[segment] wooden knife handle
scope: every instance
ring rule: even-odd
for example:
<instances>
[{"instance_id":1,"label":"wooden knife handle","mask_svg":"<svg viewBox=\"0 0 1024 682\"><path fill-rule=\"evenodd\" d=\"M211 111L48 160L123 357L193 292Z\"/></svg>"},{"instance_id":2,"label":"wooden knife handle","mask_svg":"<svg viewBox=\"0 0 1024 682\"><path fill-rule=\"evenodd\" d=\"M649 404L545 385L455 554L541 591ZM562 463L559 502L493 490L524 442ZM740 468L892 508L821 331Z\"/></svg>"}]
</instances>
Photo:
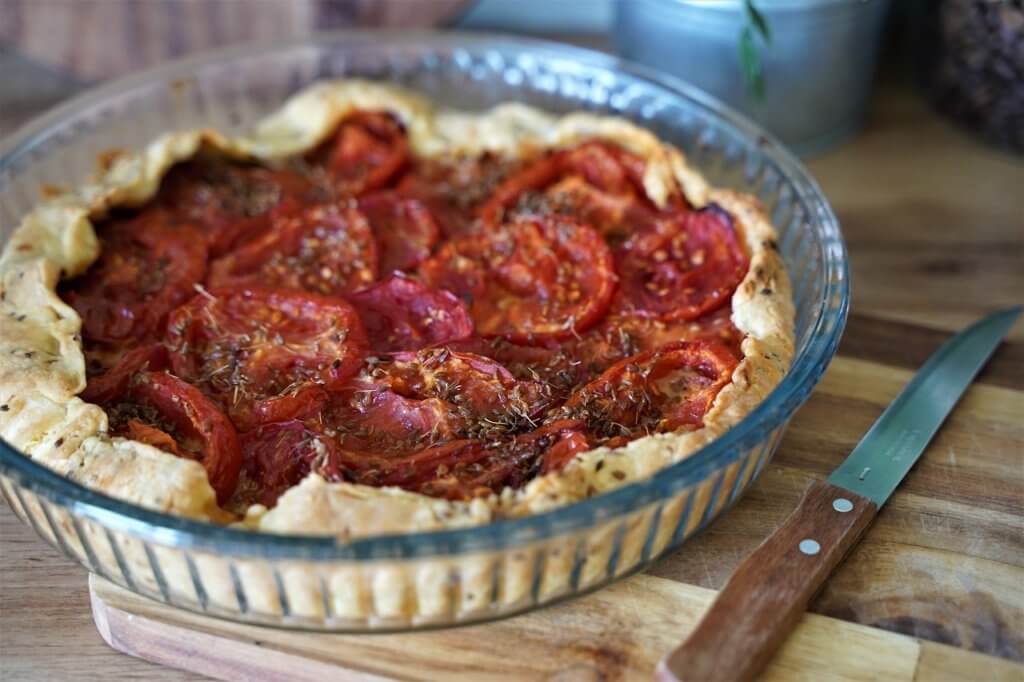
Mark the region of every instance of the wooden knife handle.
<instances>
[{"instance_id":1,"label":"wooden knife handle","mask_svg":"<svg viewBox=\"0 0 1024 682\"><path fill-rule=\"evenodd\" d=\"M878 511L874 502L823 481L815 481L807 489L800 503L783 524L739 565L689 638L659 663L656 676L660 682L689 682L749 680L763 670L777 649L796 625L812 597L859 538Z\"/></svg>"}]
</instances>

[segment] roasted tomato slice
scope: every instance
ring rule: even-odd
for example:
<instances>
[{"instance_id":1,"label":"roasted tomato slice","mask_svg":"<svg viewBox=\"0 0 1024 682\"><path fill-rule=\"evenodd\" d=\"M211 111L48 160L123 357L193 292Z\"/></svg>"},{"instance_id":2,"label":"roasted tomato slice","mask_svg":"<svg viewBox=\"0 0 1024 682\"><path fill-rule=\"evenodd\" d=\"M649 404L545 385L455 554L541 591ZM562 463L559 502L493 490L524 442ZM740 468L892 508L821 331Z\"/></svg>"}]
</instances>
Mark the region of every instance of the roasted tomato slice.
<instances>
[{"instance_id":1,"label":"roasted tomato slice","mask_svg":"<svg viewBox=\"0 0 1024 682\"><path fill-rule=\"evenodd\" d=\"M124 425L123 436L129 439L143 443L182 458L190 458L188 452L182 450L173 436L161 429L146 423L137 418L132 418Z\"/></svg>"},{"instance_id":2,"label":"roasted tomato slice","mask_svg":"<svg viewBox=\"0 0 1024 682\"><path fill-rule=\"evenodd\" d=\"M379 246L380 254L380 272L386 275L398 271L411 271L430 255L434 245L439 239L440 231L425 203L414 199L403 198L394 193L386 192L367 196L359 199L359 208L366 216Z\"/></svg>"},{"instance_id":3,"label":"roasted tomato slice","mask_svg":"<svg viewBox=\"0 0 1024 682\"><path fill-rule=\"evenodd\" d=\"M240 436L244 457L241 476L234 499L235 505L243 510L250 504L259 503L272 508L282 493L299 483L310 473L316 473L329 481L346 480L347 476L342 454L334 440L317 431L307 428L301 421L293 420L263 425Z\"/></svg>"},{"instance_id":4,"label":"roasted tomato slice","mask_svg":"<svg viewBox=\"0 0 1024 682\"><path fill-rule=\"evenodd\" d=\"M634 438L656 432L666 432L702 426L704 415L721 389L729 382L738 361L728 348L717 343L699 341L675 343L625 359L611 367L595 380L577 391L558 412L558 417L580 419L586 422L590 432L610 446L622 444Z\"/></svg>"},{"instance_id":5,"label":"roasted tomato slice","mask_svg":"<svg viewBox=\"0 0 1024 682\"><path fill-rule=\"evenodd\" d=\"M545 213L555 213L572 216L598 231L611 245L619 244L638 230L643 229L657 219L658 211L643 197L614 194L597 189L577 175L560 181L547 189L543 195L530 195L517 205L517 210Z\"/></svg>"},{"instance_id":6,"label":"roasted tomato slice","mask_svg":"<svg viewBox=\"0 0 1024 682\"><path fill-rule=\"evenodd\" d=\"M117 434L141 441L180 456L201 461L219 501L224 503L234 491L241 463L241 451L235 428L225 414L196 387L166 372L143 372L135 375L127 392L108 406L112 431Z\"/></svg>"},{"instance_id":7,"label":"roasted tomato slice","mask_svg":"<svg viewBox=\"0 0 1024 682\"><path fill-rule=\"evenodd\" d=\"M540 473L560 468L579 453L589 449L589 443L583 431L583 421L563 420L545 426L526 434L508 437L498 441L458 440L426 448L412 454L396 457L369 456L346 461L358 483L381 486L396 486L431 496L452 499L465 499L499 492L506 487L520 487Z\"/></svg>"},{"instance_id":8,"label":"roasted tomato slice","mask_svg":"<svg viewBox=\"0 0 1024 682\"><path fill-rule=\"evenodd\" d=\"M367 332L371 351L384 353L403 350L412 350L468 337L473 331L473 324L468 311L462 301L449 292L430 288L418 281L401 276L393 276L377 284L350 295L348 299L359 313Z\"/></svg>"},{"instance_id":9,"label":"roasted tomato slice","mask_svg":"<svg viewBox=\"0 0 1024 682\"><path fill-rule=\"evenodd\" d=\"M533 425L551 404L551 399L544 385L536 381L518 380L504 367L490 359L468 353L457 353L444 348L392 354L392 366L387 376L387 383L394 392L411 397L429 396L441 398L454 407L458 417L460 434L476 437L490 437L502 431L513 432L527 425Z\"/></svg>"},{"instance_id":10,"label":"roasted tomato slice","mask_svg":"<svg viewBox=\"0 0 1024 682\"><path fill-rule=\"evenodd\" d=\"M93 403L107 403L126 393L132 378L140 372L165 370L169 363L166 348L161 344L154 343L136 348L124 354L118 362L101 374L90 378L85 388L80 395L81 399Z\"/></svg>"},{"instance_id":11,"label":"roasted tomato slice","mask_svg":"<svg viewBox=\"0 0 1024 682\"><path fill-rule=\"evenodd\" d=\"M595 230L571 220L556 217L541 219L521 219L481 234L447 242L435 257L422 264L420 273L425 282L434 287L450 290L467 301L478 333L484 336L503 336L522 343L575 336L592 326L606 311L614 291L616 278L611 252Z\"/></svg>"},{"instance_id":12,"label":"roasted tomato slice","mask_svg":"<svg viewBox=\"0 0 1024 682\"><path fill-rule=\"evenodd\" d=\"M372 358L366 371L360 374L332 405L325 422L337 431L342 446L347 450L387 456L410 454L440 441L473 438L496 438L534 427L541 416L552 404L549 390L540 382L517 379L493 360L467 353L456 353L444 348L396 353L381 359Z\"/></svg>"},{"instance_id":13,"label":"roasted tomato slice","mask_svg":"<svg viewBox=\"0 0 1024 682\"><path fill-rule=\"evenodd\" d=\"M356 482L374 486L395 486L410 490L429 494L425 489L435 482L439 475L446 476L452 470L463 470L488 456L486 445L483 441L462 439L429 446L408 454L390 457L378 454L349 455L354 466ZM438 496L446 497L443 492Z\"/></svg>"},{"instance_id":14,"label":"roasted tomato slice","mask_svg":"<svg viewBox=\"0 0 1024 682\"><path fill-rule=\"evenodd\" d=\"M493 359L506 368L517 378L544 382L549 387L556 402L566 399L575 389L592 380L614 364L628 357L680 341L714 341L727 347L737 359L742 359L741 342L745 336L731 323L731 308L725 307L692 321L665 321L645 315L612 311L595 326L579 337L539 346L531 346L513 343L503 338L484 339L476 336L443 344L452 350L473 353Z\"/></svg>"},{"instance_id":15,"label":"roasted tomato slice","mask_svg":"<svg viewBox=\"0 0 1024 682\"><path fill-rule=\"evenodd\" d=\"M207 282L210 287L249 285L306 290L318 294L337 295L363 287L376 280L378 273L377 245L364 215L353 205L343 204L316 205L275 220L271 229L234 251L212 262Z\"/></svg>"},{"instance_id":16,"label":"roasted tomato slice","mask_svg":"<svg viewBox=\"0 0 1024 682\"><path fill-rule=\"evenodd\" d=\"M158 208L149 207L128 219L115 218L98 229L102 246L99 259L82 275L62 284L60 294L82 317L82 334L89 340L110 343L154 340L169 312L194 295L194 285L202 280L207 260L207 248L195 228L177 222L170 214Z\"/></svg>"},{"instance_id":17,"label":"roasted tomato slice","mask_svg":"<svg viewBox=\"0 0 1024 682\"><path fill-rule=\"evenodd\" d=\"M543 444L546 448L540 473L545 474L561 470L580 454L589 450L593 447L585 433L585 424L579 420L559 420L545 426L531 434L535 438L547 438L551 439L548 444Z\"/></svg>"},{"instance_id":18,"label":"roasted tomato slice","mask_svg":"<svg viewBox=\"0 0 1024 682\"><path fill-rule=\"evenodd\" d=\"M287 387L276 395L256 400L250 404L241 404L232 409L232 418L242 429L248 429L257 424L264 424L292 420L311 420L317 418L329 401L330 393L313 381L303 383L295 383Z\"/></svg>"},{"instance_id":19,"label":"roasted tomato slice","mask_svg":"<svg viewBox=\"0 0 1024 682\"><path fill-rule=\"evenodd\" d=\"M541 382L551 391L552 404L562 403L573 390L598 374L605 368L589 368L570 351L575 348L566 342L551 343L549 347L517 344L502 337L487 339L476 336L443 344L451 350L478 354L491 359L503 366L517 379ZM589 334L582 337L587 340Z\"/></svg>"},{"instance_id":20,"label":"roasted tomato slice","mask_svg":"<svg viewBox=\"0 0 1024 682\"><path fill-rule=\"evenodd\" d=\"M425 203L445 236L450 237L463 235L473 230L473 226L477 221L477 209L484 204L492 192L507 177L520 167L521 163L490 153L441 160L437 159L418 159L398 184L397 190L400 195L417 198Z\"/></svg>"},{"instance_id":21,"label":"roasted tomato slice","mask_svg":"<svg viewBox=\"0 0 1024 682\"><path fill-rule=\"evenodd\" d=\"M228 288L205 292L174 312L168 320L167 339L171 349L171 365L176 373L222 401L239 427L247 430L264 419L304 416L301 405L320 398L307 389L311 384L329 390L341 388L360 366L367 346L365 332L355 310L342 299L303 292L242 288Z\"/></svg>"},{"instance_id":22,"label":"roasted tomato slice","mask_svg":"<svg viewBox=\"0 0 1024 682\"><path fill-rule=\"evenodd\" d=\"M429 449L398 461L391 462L382 481L383 485L396 485L431 496L452 499L464 499L497 493L506 487L519 488L538 475L559 469L580 453L590 449L589 441L583 431L585 424L577 420L562 420L541 427L529 433L508 438L501 441L463 441Z\"/></svg>"},{"instance_id":23,"label":"roasted tomato slice","mask_svg":"<svg viewBox=\"0 0 1024 682\"><path fill-rule=\"evenodd\" d=\"M621 281L620 290L621 307L658 316L665 320L693 320L726 304L746 273L749 263L728 214L715 205L698 211L680 212L671 217L659 220L650 228L631 236L617 251L616 260Z\"/></svg>"},{"instance_id":24,"label":"roasted tomato slice","mask_svg":"<svg viewBox=\"0 0 1024 682\"><path fill-rule=\"evenodd\" d=\"M326 142L310 154L310 160L325 167L331 177L338 192L345 195L360 195L383 188L396 177L409 161L409 150L408 141L403 127L393 116L384 112L360 111L351 114L344 118L335 134Z\"/></svg>"},{"instance_id":25,"label":"roasted tomato slice","mask_svg":"<svg viewBox=\"0 0 1024 682\"><path fill-rule=\"evenodd\" d=\"M646 163L643 159L614 144L603 141L588 141L566 151L564 167L585 179L589 184L600 190L620 195L632 194L643 195Z\"/></svg>"},{"instance_id":26,"label":"roasted tomato slice","mask_svg":"<svg viewBox=\"0 0 1024 682\"><path fill-rule=\"evenodd\" d=\"M406 396L395 391L385 382L360 379L332 400L324 421L327 426L325 433L337 437L339 444L354 456L363 457L369 456L394 457L416 452L435 443L458 438L459 418L453 406L442 398L430 395Z\"/></svg>"},{"instance_id":27,"label":"roasted tomato slice","mask_svg":"<svg viewBox=\"0 0 1024 682\"><path fill-rule=\"evenodd\" d=\"M648 220L654 208L646 198L643 182L645 161L609 143L593 141L575 147L551 153L526 166L496 187L488 200L480 209L480 215L486 223L500 223L505 213L514 208L542 213L554 211L568 214L585 221L602 233L625 230L628 222Z\"/></svg>"},{"instance_id":28,"label":"roasted tomato slice","mask_svg":"<svg viewBox=\"0 0 1024 682\"><path fill-rule=\"evenodd\" d=\"M283 169L273 169L216 159L197 159L174 166L165 177L157 197L157 202L175 215L196 225L204 232L211 256L221 256L237 244L266 230L274 218L287 214L310 202L322 198L323 192L302 175Z\"/></svg>"},{"instance_id":29,"label":"roasted tomato slice","mask_svg":"<svg viewBox=\"0 0 1024 682\"><path fill-rule=\"evenodd\" d=\"M617 362L635 354L650 351L670 343L702 340L715 341L728 347L737 358L742 358L741 343L744 335L731 323L731 308L724 307L694 320L677 320L665 321L648 315L614 311L578 340L572 340L563 345L564 351L577 360L590 372L600 373Z\"/></svg>"}]
</instances>

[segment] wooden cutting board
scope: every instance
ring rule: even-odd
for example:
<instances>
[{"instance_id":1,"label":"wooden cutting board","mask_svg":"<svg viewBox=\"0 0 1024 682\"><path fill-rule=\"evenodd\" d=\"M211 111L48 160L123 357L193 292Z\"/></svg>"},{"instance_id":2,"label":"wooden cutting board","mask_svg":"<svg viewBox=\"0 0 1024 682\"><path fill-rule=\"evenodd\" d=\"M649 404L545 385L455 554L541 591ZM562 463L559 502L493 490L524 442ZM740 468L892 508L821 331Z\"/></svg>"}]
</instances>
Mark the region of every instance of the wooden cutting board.
<instances>
[{"instance_id":1,"label":"wooden cutting board","mask_svg":"<svg viewBox=\"0 0 1024 682\"><path fill-rule=\"evenodd\" d=\"M568 681L611 680L650 680L658 658L691 630L714 596L714 591L642 574L578 600L510 619L466 628L397 635L339 635L281 631L220 621L165 606L140 597L93 575L89 578L94 621L103 639L118 651L164 665L224 680L268 680L298 682L393 679L471 681L527 679ZM979 679L1010 682L1024 680L1024 666L998 659L822 616L807 615L764 675L765 680L851 681L884 679L891 681Z\"/></svg>"}]
</instances>

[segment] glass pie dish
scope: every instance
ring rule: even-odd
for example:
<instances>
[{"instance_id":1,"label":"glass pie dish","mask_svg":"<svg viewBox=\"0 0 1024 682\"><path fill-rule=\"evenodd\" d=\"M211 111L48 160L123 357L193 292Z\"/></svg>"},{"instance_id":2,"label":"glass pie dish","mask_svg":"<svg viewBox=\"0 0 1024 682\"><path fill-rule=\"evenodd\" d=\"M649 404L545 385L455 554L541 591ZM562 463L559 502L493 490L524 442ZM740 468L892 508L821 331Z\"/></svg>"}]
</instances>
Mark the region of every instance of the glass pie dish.
<instances>
[{"instance_id":1,"label":"glass pie dish","mask_svg":"<svg viewBox=\"0 0 1024 682\"><path fill-rule=\"evenodd\" d=\"M471 528L355 539L258 533L174 517L122 502L61 477L0 442L0 488L14 512L53 545L94 572L130 590L177 607L244 622L282 627L355 632L400 630L475 622L518 613L594 589L643 567L698 532L738 498L772 457L790 417L810 394L836 350L847 313L849 288L845 249L837 221L818 187L789 152L753 125L688 85L598 53L535 41L492 36L358 32L329 34L296 44L243 47L182 61L94 90L42 116L9 139L0 151L0 227L6 240L45 186L73 186L87 177L102 154L116 148L139 148L163 133L208 126L238 135L303 86L318 80L343 77L371 78L407 86L449 106L472 110L515 100L557 113L581 110L624 116L681 148L713 184L759 197L779 232L779 247L793 283L796 318L794 364L779 386L737 426L687 459L615 491L545 513Z\"/></svg>"}]
</instances>

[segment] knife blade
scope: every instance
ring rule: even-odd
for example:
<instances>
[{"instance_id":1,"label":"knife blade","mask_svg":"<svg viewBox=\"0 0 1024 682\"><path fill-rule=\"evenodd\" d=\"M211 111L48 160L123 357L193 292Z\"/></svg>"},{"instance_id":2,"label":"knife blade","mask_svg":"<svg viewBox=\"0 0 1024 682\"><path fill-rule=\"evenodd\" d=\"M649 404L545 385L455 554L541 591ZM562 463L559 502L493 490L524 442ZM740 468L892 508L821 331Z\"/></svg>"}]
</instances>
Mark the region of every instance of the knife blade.
<instances>
[{"instance_id":1,"label":"knife blade","mask_svg":"<svg viewBox=\"0 0 1024 682\"><path fill-rule=\"evenodd\" d=\"M936 351L882 414L847 458L828 478L829 482L871 500L881 507L923 452L960 397L1016 321L1024 306L1017 306L986 317L954 336Z\"/></svg>"},{"instance_id":2,"label":"knife blade","mask_svg":"<svg viewBox=\"0 0 1024 682\"><path fill-rule=\"evenodd\" d=\"M982 319L951 338L934 353L887 408L841 465L824 481L811 482L799 504L782 525L739 565L690 636L658 664L656 678L662 682L698 682L706 680L749 680L762 671L803 614L811 598L853 546L920 456L962 395L1021 314L1024 306L1016 306Z\"/></svg>"}]
</instances>

